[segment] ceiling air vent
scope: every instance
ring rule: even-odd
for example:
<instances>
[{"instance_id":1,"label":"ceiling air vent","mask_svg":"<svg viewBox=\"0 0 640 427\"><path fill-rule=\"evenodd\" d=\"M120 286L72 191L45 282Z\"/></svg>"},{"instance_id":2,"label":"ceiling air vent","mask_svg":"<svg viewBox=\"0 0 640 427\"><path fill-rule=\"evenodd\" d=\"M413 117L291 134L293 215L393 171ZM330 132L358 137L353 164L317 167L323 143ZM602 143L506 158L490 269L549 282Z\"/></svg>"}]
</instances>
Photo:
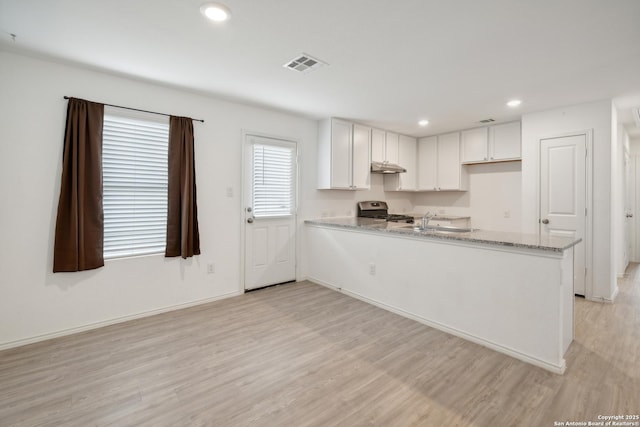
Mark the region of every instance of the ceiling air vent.
<instances>
[{"instance_id":1,"label":"ceiling air vent","mask_svg":"<svg viewBox=\"0 0 640 427\"><path fill-rule=\"evenodd\" d=\"M322 61L307 54L304 53L282 65L286 68L296 71L304 73L308 73L318 68L320 68L328 64Z\"/></svg>"},{"instance_id":2,"label":"ceiling air vent","mask_svg":"<svg viewBox=\"0 0 640 427\"><path fill-rule=\"evenodd\" d=\"M483 123L484 124L488 123L495 122L495 120L491 118L487 118L487 119L480 120L479 123Z\"/></svg>"}]
</instances>

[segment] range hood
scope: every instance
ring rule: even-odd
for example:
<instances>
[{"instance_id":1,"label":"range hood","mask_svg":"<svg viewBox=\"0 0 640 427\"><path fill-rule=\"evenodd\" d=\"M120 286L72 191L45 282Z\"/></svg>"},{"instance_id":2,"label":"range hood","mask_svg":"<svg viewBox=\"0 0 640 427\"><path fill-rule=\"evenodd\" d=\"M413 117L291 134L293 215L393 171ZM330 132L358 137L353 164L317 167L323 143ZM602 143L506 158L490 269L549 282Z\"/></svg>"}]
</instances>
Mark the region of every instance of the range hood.
<instances>
[{"instance_id":1,"label":"range hood","mask_svg":"<svg viewBox=\"0 0 640 427\"><path fill-rule=\"evenodd\" d=\"M404 168L394 163L373 161L371 163L371 173L386 174L391 174L404 173L408 171Z\"/></svg>"}]
</instances>

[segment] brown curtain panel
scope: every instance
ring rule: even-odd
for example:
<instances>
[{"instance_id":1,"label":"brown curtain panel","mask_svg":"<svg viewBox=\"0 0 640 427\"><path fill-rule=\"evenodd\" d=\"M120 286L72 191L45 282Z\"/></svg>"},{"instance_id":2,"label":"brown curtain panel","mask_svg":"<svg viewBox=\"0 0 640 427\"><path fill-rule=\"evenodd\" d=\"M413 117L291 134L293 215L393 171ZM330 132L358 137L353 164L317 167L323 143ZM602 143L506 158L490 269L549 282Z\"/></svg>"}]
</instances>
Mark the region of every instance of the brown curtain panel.
<instances>
[{"instance_id":1,"label":"brown curtain panel","mask_svg":"<svg viewBox=\"0 0 640 427\"><path fill-rule=\"evenodd\" d=\"M104 266L103 251L103 241L104 225L102 179L102 141L104 105L70 97L68 101L64 141L61 185L56 222L53 267L53 272L73 272L98 268Z\"/></svg>"},{"instance_id":2,"label":"brown curtain panel","mask_svg":"<svg viewBox=\"0 0 640 427\"><path fill-rule=\"evenodd\" d=\"M191 118L170 116L168 164L168 203L166 257L180 256L185 258L200 254L200 247L197 214L195 165L194 158L194 142L193 123Z\"/></svg>"}]
</instances>

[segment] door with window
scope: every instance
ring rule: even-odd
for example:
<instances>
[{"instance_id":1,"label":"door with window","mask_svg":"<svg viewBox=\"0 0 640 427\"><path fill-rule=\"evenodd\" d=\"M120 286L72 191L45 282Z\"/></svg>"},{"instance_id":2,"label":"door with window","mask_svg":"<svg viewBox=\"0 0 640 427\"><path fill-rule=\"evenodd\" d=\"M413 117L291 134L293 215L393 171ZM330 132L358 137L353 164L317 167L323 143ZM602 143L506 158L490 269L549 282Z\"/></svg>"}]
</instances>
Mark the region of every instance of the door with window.
<instances>
[{"instance_id":1,"label":"door with window","mask_svg":"<svg viewBox=\"0 0 640 427\"><path fill-rule=\"evenodd\" d=\"M583 134L540 139L540 233L557 236L567 236L573 238L582 238L581 242L574 247L574 293L584 296L586 291L586 186L587 178L586 165L587 135Z\"/></svg>"},{"instance_id":2,"label":"door with window","mask_svg":"<svg viewBox=\"0 0 640 427\"><path fill-rule=\"evenodd\" d=\"M245 144L245 156L246 162L244 218L245 234L245 289L249 290L295 280L296 260L296 210L297 148L295 142L247 134Z\"/></svg>"}]
</instances>

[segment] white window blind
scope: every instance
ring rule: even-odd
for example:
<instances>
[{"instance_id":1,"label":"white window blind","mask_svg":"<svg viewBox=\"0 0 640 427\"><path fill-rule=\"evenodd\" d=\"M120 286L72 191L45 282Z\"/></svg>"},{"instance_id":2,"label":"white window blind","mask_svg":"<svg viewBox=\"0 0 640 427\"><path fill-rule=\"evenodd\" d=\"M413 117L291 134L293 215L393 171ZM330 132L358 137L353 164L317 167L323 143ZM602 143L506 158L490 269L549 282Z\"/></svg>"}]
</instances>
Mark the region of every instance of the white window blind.
<instances>
[{"instance_id":1,"label":"white window blind","mask_svg":"<svg viewBox=\"0 0 640 427\"><path fill-rule=\"evenodd\" d=\"M253 213L255 217L275 217L292 215L294 211L294 192L295 148L286 146L258 144L253 145Z\"/></svg>"},{"instance_id":2,"label":"white window blind","mask_svg":"<svg viewBox=\"0 0 640 427\"><path fill-rule=\"evenodd\" d=\"M104 218L104 259L150 254L164 253L166 244L168 165L168 139L169 125L168 121L162 122L105 114L103 132L103 196Z\"/></svg>"}]
</instances>

